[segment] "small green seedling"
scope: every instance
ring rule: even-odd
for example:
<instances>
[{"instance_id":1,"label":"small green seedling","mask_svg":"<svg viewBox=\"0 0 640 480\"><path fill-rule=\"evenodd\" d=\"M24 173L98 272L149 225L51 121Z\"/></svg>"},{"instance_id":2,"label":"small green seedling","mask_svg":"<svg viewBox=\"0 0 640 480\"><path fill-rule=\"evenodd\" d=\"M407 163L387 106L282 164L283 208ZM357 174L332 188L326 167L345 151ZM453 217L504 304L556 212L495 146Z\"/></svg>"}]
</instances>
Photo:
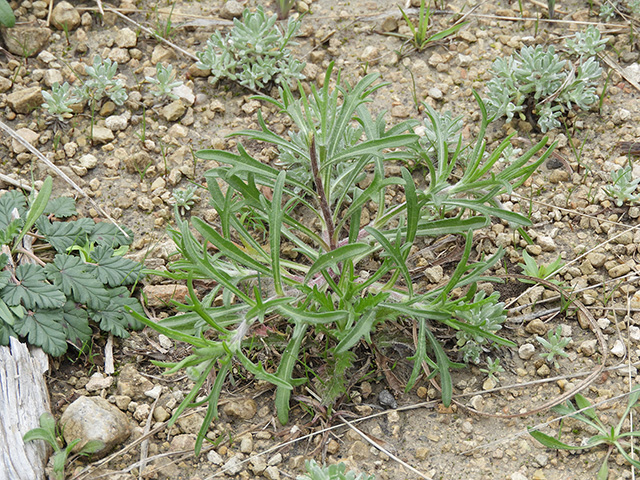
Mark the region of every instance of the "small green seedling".
<instances>
[{"instance_id":1,"label":"small green seedling","mask_svg":"<svg viewBox=\"0 0 640 480\"><path fill-rule=\"evenodd\" d=\"M375 476L362 473L357 476L355 473L346 471L346 466L343 462L336 464L322 467L313 460L305 462L306 474L298 476L296 480L375 480Z\"/></svg>"},{"instance_id":2,"label":"small green seedling","mask_svg":"<svg viewBox=\"0 0 640 480\"><path fill-rule=\"evenodd\" d=\"M296 0L277 0L276 3L278 15L278 19L281 20L287 17L289 12L296 2Z\"/></svg>"},{"instance_id":3,"label":"small green seedling","mask_svg":"<svg viewBox=\"0 0 640 480\"><path fill-rule=\"evenodd\" d=\"M595 480L606 480L609 476L608 459L615 450L628 462L636 468L640 468L640 462L631 457L637 457L640 448L626 440L640 436L640 431L634 431L621 433L623 424L631 410L640 406L638 399L640 395L640 389L636 389L630 393L627 407L616 426L607 426L600 419L589 401L578 393L574 398L575 406L570 400L565 404L556 406L552 410L556 413L574 418L592 427L598 433L583 441L579 446L569 445L561 441L558 434L558 438L550 436L529 427L529 433L539 442L546 447L559 450L570 450L579 451L593 448L602 445L607 445L608 449Z\"/></svg>"},{"instance_id":4,"label":"small green seedling","mask_svg":"<svg viewBox=\"0 0 640 480\"><path fill-rule=\"evenodd\" d=\"M23 440L25 443L31 441L38 440L42 440L49 444L54 450L53 459L53 477L57 480L65 480L65 466L72 460L69 456L76 445L82 441L77 438L65 446L60 446L65 444L61 427L57 426L54 418L50 413L46 412L40 416L39 421L40 427L32 429L24 435ZM88 456L104 448L104 443L98 440L90 440L84 444L74 457L82 455Z\"/></svg>"},{"instance_id":5,"label":"small green seedling","mask_svg":"<svg viewBox=\"0 0 640 480\"><path fill-rule=\"evenodd\" d=\"M146 76L145 79L150 83L154 85L152 92L153 95L157 97L166 97L175 100L180 98L171 90L184 84L183 82L175 79L175 73L173 69L173 65L169 64L167 68L159 62L156 66L156 77Z\"/></svg>"},{"instance_id":6,"label":"small green seedling","mask_svg":"<svg viewBox=\"0 0 640 480\"><path fill-rule=\"evenodd\" d=\"M49 114L56 118L60 122L65 122L72 116L73 110L69 107L76 103L81 99L76 96L76 93L68 82L65 82L61 85L57 82L52 85L51 92L42 91L42 94L45 100L42 106L47 110Z\"/></svg>"},{"instance_id":7,"label":"small green seedling","mask_svg":"<svg viewBox=\"0 0 640 480\"><path fill-rule=\"evenodd\" d=\"M99 55L95 55L91 66L87 66L85 70L89 78L80 89L75 90L77 95L93 102L97 102L106 96L118 106L122 106L128 97L124 83L119 79L114 78L117 72L118 66L118 62L113 62L108 58L103 60Z\"/></svg>"},{"instance_id":8,"label":"small green seedling","mask_svg":"<svg viewBox=\"0 0 640 480\"><path fill-rule=\"evenodd\" d=\"M625 202L635 203L640 200L640 195L635 193L637 187L640 182L640 178L633 179L632 168L630 164L611 173L612 184L604 188L605 192L613 199L618 207L622 206Z\"/></svg>"},{"instance_id":9,"label":"small green seedling","mask_svg":"<svg viewBox=\"0 0 640 480\"><path fill-rule=\"evenodd\" d=\"M175 205L183 216L188 211L189 211L194 204L197 199L195 194L197 187L193 185L189 185L186 189L176 189L172 194Z\"/></svg>"},{"instance_id":10,"label":"small green seedling","mask_svg":"<svg viewBox=\"0 0 640 480\"><path fill-rule=\"evenodd\" d=\"M487 357L487 369L480 369L480 372L487 374L489 379L495 383L499 383L499 379L496 376L497 373L502 373L506 370L500 365L500 358L496 358L494 361L491 357Z\"/></svg>"},{"instance_id":11,"label":"small green seedling","mask_svg":"<svg viewBox=\"0 0 640 480\"><path fill-rule=\"evenodd\" d=\"M430 14L431 14L430 8L427 4L427 0L421 0L417 26L414 26L412 21L401 7L399 8L405 20L411 31L411 35L408 39L418 51L422 51L432 42L443 39L453 34L463 27L468 22L463 22L429 36L427 34L429 27Z\"/></svg>"},{"instance_id":12,"label":"small green seedling","mask_svg":"<svg viewBox=\"0 0 640 480\"><path fill-rule=\"evenodd\" d=\"M555 357L556 356L568 357L568 354L564 350L566 346L573 340L570 337L566 338L562 338L562 327L558 326L555 330L550 330L547 336L548 340L536 335L536 339L542 346L548 350L548 352L544 352L539 355L549 363L553 363L556 369L559 369L559 365Z\"/></svg>"},{"instance_id":13,"label":"small green seedling","mask_svg":"<svg viewBox=\"0 0 640 480\"><path fill-rule=\"evenodd\" d=\"M553 262L547 265L538 265L533 257L531 257L526 251L522 251L524 264L519 264L521 267L524 275L541 279L547 279L556 273L563 267L565 263L560 256ZM533 283L533 282L525 280L521 280L525 283Z\"/></svg>"}]
</instances>

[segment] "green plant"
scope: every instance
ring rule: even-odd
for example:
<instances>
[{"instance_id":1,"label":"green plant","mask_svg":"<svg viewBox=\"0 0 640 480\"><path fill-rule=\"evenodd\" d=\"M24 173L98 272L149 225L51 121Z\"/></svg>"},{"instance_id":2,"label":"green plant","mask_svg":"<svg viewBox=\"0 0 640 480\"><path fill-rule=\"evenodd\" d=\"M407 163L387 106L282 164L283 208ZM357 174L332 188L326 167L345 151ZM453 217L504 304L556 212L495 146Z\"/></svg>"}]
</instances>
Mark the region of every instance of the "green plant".
<instances>
[{"instance_id":1,"label":"green plant","mask_svg":"<svg viewBox=\"0 0 640 480\"><path fill-rule=\"evenodd\" d=\"M181 214L184 215L185 211L189 211L194 204L197 199L195 193L197 189L196 185L190 185L185 189L178 189L174 190L172 194L175 206L175 207L179 209Z\"/></svg>"},{"instance_id":2,"label":"green plant","mask_svg":"<svg viewBox=\"0 0 640 480\"><path fill-rule=\"evenodd\" d=\"M156 77L145 76L146 80L154 86L152 93L154 96L161 97L167 97L175 100L179 97L172 92L172 89L183 85L183 82L175 79L175 73L173 70L173 65L169 64L168 67L164 67L159 61L156 66Z\"/></svg>"},{"instance_id":3,"label":"green plant","mask_svg":"<svg viewBox=\"0 0 640 480\"><path fill-rule=\"evenodd\" d=\"M84 99L91 100L92 105L99 101L105 96L112 100L116 105L120 106L124 104L128 97L124 83L119 79L114 78L116 74L118 66L118 62L113 62L109 59L102 59L99 55L95 55L92 66L86 66L86 73L90 78L84 83L82 87L75 90L75 94Z\"/></svg>"},{"instance_id":4,"label":"green plant","mask_svg":"<svg viewBox=\"0 0 640 480\"><path fill-rule=\"evenodd\" d=\"M519 265L522 269L522 273L525 275L541 279L547 279L553 275L561 269L565 263L559 255L551 264L545 265L538 265L535 259L528 254L524 249L522 254L525 263ZM523 283L533 283L532 281L526 280L522 280Z\"/></svg>"},{"instance_id":5,"label":"green plant","mask_svg":"<svg viewBox=\"0 0 640 480\"><path fill-rule=\"evenodd\" d=\"M506 58L497 58L491 68L492 78L487 85L489 96L487 100L487 107L491 115L506 116L509 123L516 114L524 121L528 114L536 114L537 122L542 132L561 126L560 117L574 106L585 110L598 99L595 90L601 76L602 69L593 55L586 56L586 51L599 49L602 45L598 30L594 29L576 39L572 44L575 52L582 52L576 64L560 59L551 45L546 51L542 46L525 46L518 52Z\"/></svg>"},{"instance_id":6,"label":"green plant","mask_svg":"<svg viewBox=\"0 0 640 480\"><path fill-rule=\"evenodd\" d=\"M131 297L126 285L134 283L140 275L141 265L122 257L122 247L131 243L134 235L128 230L128 238L112 223L96 223L87 217L71 221L58 221L76 214L74 199L63 197L50 200L53 181L48 177L38 195L28 202L22 193L13 190L0 197L0 244L2 252L0 258L0 344L7 345L10 336L27 338L30 344L42 347L45 352L58 357L66 352L68 342L79 348L93 335L91 326L94 322L103 330L124 338L128 334L127 329L143 327L123 307L128 306L139 312L143 311L137 300Z\"/></svg>"},{"instance_id":7,"label":"green plant","mask_svg":"<svg viewBox=\"0 0 640 480\"><path fill-rule=\"evenodd\" d=\"M66 478L64 473L66 465L71 461L69 457L72 451L81 440L77 438L65 446L62 431L56 424L56 421L50 413L46 412L40 416L39 421L40 427L32 429L23 436L23 441L26 443L30 441L41 440L49 444L54 449L53 458L53 478L56 480L63 480ZM88 456L104 448L104 443L98 440L90 440L82 446L75 456L83 455Z\"/></svg>"},{"instance_id":8,"label":"green plant","mask_svg":"<svg viewBox=\"0 0 640 480\"><path fill-rule=\"evenodd\" d=\"M375 480L375 476L362 473L356 476L355 473L346 471L346 465L342 463L322 467L313 460L305 461L306 474L297 476L297 480Z\"/></svg>"},{"instance_id":9,"label":"green plant","mask_svg":"<svg viewBox=\"0 0 640 480\"><path fill-rule=\"evenodd\" d=\"M430 15L430 8L427 4L428 0L421 0L417 28L413 23L403 9L399 6L400 11L411 31L411 35L408 39L418 51L422 51L432 42L443 39L453 34L463 27L468 22L463 22L452 26L444 30L428 36Z\"/></svg>"},{"instance_id":10,"label":"green plant","mask_svg":"<svg viewBox=\"0 0 640 480\"><path fill-rule=\"evenodd\" d=\"M0 25L5 27L10 28L14 26L16 20L13 11L10 6L7 0L0 0Z\"/></svg>"},{"instance_id":11,"label":"green plant","mask_svg":"<svg viewBox=\"0 0 640 480\"><path fill-rule=\"evenodd\" d=\"M487 369L480 369L480 372L487 374L488 378L492 380L496 384L500 381L496 376L497 373L501 373L505 371L503 367L500 364L500 359L498 358L492 361L491 357L487 357Z\"/></svg>"},{"instance_id":12,"label":"green plant","mask_svg":"<svg viewBox=\"0 0 640 480\"><path fill-rule=\"evenodd\" d=\"M418 337L408 389L413 388L425 361L441 381L443 402L448 405L452 395L451 369L463 366L450 360L434 332L436 323L469 334L472 341L500 345L515 345L495 334L505 309L494 295L486 298L476 292L477 282L498 262L502 252L471 263L473 231L487 226L492 216L520 225L531 224L523 215L502 209L496 197L525 181L552 151L545 148L546 138L501 171L493 170L509 140L505 140L496 151L486 155L484 135L489 121L483 102L476 96L483 116L479 136L472 148L463 172L457 171L457 152L449 156L445 146L446 134L431 111L438 162L423 157L417 134L410 133L414 120L387 127L383 114L374 119L366 105L371 95L385 84L376 84L377 74L368 74L352 87L338 76L335 89L331 87L331 65L322 88L296 97L286 83L279 90L279 99L259 96L292 119L288 138L269 129L260 113L258 130L245 130L235 134L278 147L282 164L275 167L254 159L238 142L238 153L204 149L195 155L222 165L205 173L212 206L220 221L216 227L193 215L189 223L177 217L177 228L169 232L180 256L158 275L186 281L190 295L187 303L176 305L181 313L157 322L139 316L140 321L166 335L193 345L192 355L177 363L158 363L172 373L184 370L196 384L173 414L172 423L190 405L209 403L195 448L199 451L212 419L217 416L218 396L231 369L241 369L276 387L275 402L280 423L288 422L292 389L309 381L296 363L305 356L306 335L325 337L324 368L313 375L326 384L322 400L329 413L346 389L344 381L355 357L354 350L363 340L368 344L380 324L405 318L415 319ZM466 241L461 260L446 285L424 292L415 291L406 260L417 238L458 234ZM281 354L277 367L256 362L256 335L277 320L286 324L271 347ZM431 179L426 190L418 190L411 174L403 168L398 176L388 176L385 163L419 157L423 161ZM268 227L266 245L258 241L244 211ZM218 284L202 298L197 298L193 281L212 278ZM214 374L215 382L202 402L195 401L201 387ZM358 186L368 168L374 177L365 189ZM386 197L388 187L404 193L392 203ZM294 259L281 253L284 242L293 246ZM491 327L477 317L489 310L493 318ZM359 273L367 262L376 263L368 275ZM367 221L363 215L364 207L370 211ZM538 152L544 152L538 159L530 160Z\"/></svg>"},{"instance_id":13,"label":"green plant","mask_svg":"<svg viewBox=\"0 0 640 480\"><path fill-rule=\"evenodd\" d=\"M154 12L156 16L156 27L153 32L157 38L169 39L173 35L174 29L173 25L171 20L175 6L175 2L171 4L171 8L167 16L166 20L162 20L158 11L158 4L154 8Z\"/></svg>"},{"instance_id":14,"label":"green plant","mask_svg":"<svg viewBox=\"0 0 640 480\"><path fill-rule=\"evenodd\" d=\"M263 89L272 83L281 84L305 78L301 71L305 65L294 57L288 47L299 28L300 20L289 18L284 33L276 25L277 15L267 16L260 5L254 13L244 9L242 20L234 19L234 26L225 38L218 30L209 39L205 50L196 54L199 60L198 68L211 70L212 84L223 78L235 81L251 89Z\"/></svg>"},{"instance_id":15,"label":"green plant","mask_svg":"<svg viewBox=\"0 0 640 480\"><path fill-rule=\"evenodd\" d=\"M605 192L614 200L617 206L621 206L626 202L634 203L640 201L640 195L635 194L638 184L640 184L640 178L633 179L632 167L629 163L627 166L620 168L615 171L611 172L611 176L612 184L604 188Z\"/></svg>"},{"instance_id":16,"label":"green plant","mask_svg":"<svg viewBox=\"0 0 640 480\"><path fill-rule=\"evenodd\" d=\"M567 39L566 46L569 52L579 57L590 57L594 56L605 48L607 40L602 38L599 30L591 24L584 32L577 32L574 36Z\"/></svg>"},{"instance_id":17,"label":"green plant","mask_svg":"<svg viewBox=\"0 0 640 480\"><path fill-rule=\"evenodd\" d=\"M51 92L42 91L42 94L45 100L42 106L47 110L49 114L53 116L59 121L64 122L68 120L73 112L70 106L79 101L69 83L65 82L61 85L57 82L52 85Z\"/></svg>"},{"instance_id":18,"label":"green plant","mask_svg":"<svg viewBox=\"0 0 640 480\"><path fill-rule=\"evenodd\" d=\"M537 335L536 336L536 340L549 351L540 354L541 357L546 359L547 363L553 363L556 369L560 367L555 357L556 356L568 357L568 354L564 350L566 346L573 340L570 337L566 338L562 338L562 327L558 325L555 330L550 330L547 335L547 340Z\"/></svg>"},{"instance_id":19,"label":"green plant","mask_svg":"<svg viewBox=\"0 0 640 480\"><path fill-rule=\"evenodd\" d=\"M278 15L278 19L281 20L287 17L288 13L295 4L297 0L277 0L276 3Z\"/></svg>"},{"instance_id":20,"label":"green plant","mask_svg":"<svg viewBox=\"0 0 640 480\"><path fill-rule=\"evenodd\" d=\"M582 422L595 430L597 434L583 440L581 444L577 446L566 444L560 440L560 432L556 438L529 427L529 433L539 442L546 447L558 450L565 450L582 451L597 447L601 445L606 445L608 449L596 477L597 480L606 480L609 476L608 460L611 454L617 451L627 462L636 468L640 468L640 462L634 458L640 453L640 448L627 440L640 436L640 431L632 431L621 433L623 425L632 410L640 406L638 402L640 394L640 388L630 392L627 406L618 423L614 426L607 426L600 419L589 401L580 394L574 396L575 405L569 400L566 404L553 407L553 411L563 416L568 416Z\"/></svg>"}]
</instances>

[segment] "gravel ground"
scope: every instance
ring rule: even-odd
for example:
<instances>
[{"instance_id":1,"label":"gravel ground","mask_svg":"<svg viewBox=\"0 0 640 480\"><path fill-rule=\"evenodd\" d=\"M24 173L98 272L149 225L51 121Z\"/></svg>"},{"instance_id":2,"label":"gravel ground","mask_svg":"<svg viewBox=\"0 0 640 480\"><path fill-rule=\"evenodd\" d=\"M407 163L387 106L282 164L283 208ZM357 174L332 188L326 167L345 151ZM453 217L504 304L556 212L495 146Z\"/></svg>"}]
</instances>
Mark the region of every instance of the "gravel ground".
<instances>
[{"instance_id":1,"label":"gravel ground","mask_svg":"<svg viewBox=\"0 0 640 480\"><path fill-rule=\"evenodd\" d=\"M186 350L146 330L116 344L116 361L133 364L145 380L141 393L159 384L164 392L158 404L143 394L139 400L123 398L120 378L111 387L90 391L86 388L92 374L100 368L102 340L96 339L95 358L62 359L52 371L50 385L53 404L58 413L79 395L102 395L124 410L138 426L133 438L142 437L153 404L152 426L161 428L148 442L148 461L141 478L208 479L224 469L228 478L295 478L307 457L342 462L383 479L422 478L387 455L394 454L429 479L593 479L607 450L603 448L572 454L545 449L528 435L525 427L547 423L556 416L546 408L526 417L513 416L536 410L579 385L586 376L600 367L604 352L583 316L571 307L566 315L544 312L558 304L543 301L557 292L550 286L525 291L514 280L494 287L511 309L505 336L518 344L518 349L495 351L505 369L495 383L475 366L455 372L454 384L459 403L446 409L438 400L437 386L423 381L409 394L396 392L381 372L372 381L357 385L353 404L345 408L359 416L357 431L344 425L324 433L297 409L293 423L284 429L275 423L271 391L252 384L229 386L220 420L212 426L210 438L219 440L197 459L189 454L203 414L197 412L170 429L160 427L190 387L188 379L166 379L148 360L184 357ZM256 127L259 102L250 98L251 93L227 82L212 87L189 57L139 31L138 27L108 11L101 22L94 7L75 5L54 13L51 25L63 13L77 19L78 25L68 31L42 27L28 36L43 49L30 59L0 51L0 105L2 120L24 136L89 194L99 205L137 234L133 254L155 268L163 268L171 249L165 229L172 224L172 191L203 180L203 173L214 165L195 161L190 151L201 148L235 149L236 140L225 137L233 131ZM505 262L497 273L519 274L523 247L542 265L561 257L567 264L557 279L573 290L600 330L611 354L604 368L583 391L605 423L615 424L627 404L619 397L635 385L640 339L640 294L637 289L640 208L627 204L618 206L603 192L611 173L629 160L618 144L640 138L640 104L637 90L630 82L638 72L638 47L625 24L600 26L611 42L606 52L621 68L612 71L601 107L570 115L567 129L548 132L559 144L555 154L519 191L502 199L506 208L531 214L534 225L526 231L535 242L532 246L506 225L495 224L477 240L477 253L506 249ZM320 83L331 60L350 81L374 71L390 84L376 93L372 110L387 110L389 122L424 117L424 109L415 108L414 98L464 117L466 138L473 138L480 115L471 90L484 94L490 65L497 56L507 56L527 44L562 46L566 35L582 28L580 22L597 22L585 2L556 4L557 23L534 20L547 10L536 3L511 4L455 1L445 6L451 12L474 10L467 26L450 39L400 58L402 40L387 33L408 33L393 1L320 1L298 4L298 10L313 12L305 17L295 54L306 60L307 83ZM89 108L75 114L65 129L54 128L39 105L37 92L60 80L75 82L96 53L118 62L130 96L123 108L106 101L96 113L92 140ZM177 3L173 9L174 43L190 52L200 51L213 29L227 26L237 2L206 1ZM0 144L1 173L26 184L47 174L47 169L7 135ZM141 83L159 61L173 64L186 87L180 101L161 104ZM135 479L141 452L137 446L99 469L94 467L78 477ZM571 341L557 368L544 363L535 337L559 326ZM517 130L515 146L525 148L543 137L530 123L497 121L487 133L491 144ZM129 18L155 29L172 7L142 1L118 5ZM48 17L47 1L23 1L16 12L20 20L32 22ZM563 440L576 444L593 434L570 419L562 424ZM630 465L613 453L609 478L634 478ZM287 128L279 114L266 108L265 118L277 132ZM381 353L396 360L410 356L397 345ZM400 408L388 410L390 401L379 402L381 390L394 395ZM209 218L204 197L194 207L194 213ZM87 201L78 201L86 215L101 216ZM56 179L56 193L72 194L66 183ZM435 15L435 25L447 26L451 14ZM399 329L410 347L410 325ZM634 177L640 177L640 165L634 165ZM398 362L399 376L407 366ZM166 314L150 306L153 315ZM544 431L557 432L557 423Z\"/></svg>"}]
</instances>

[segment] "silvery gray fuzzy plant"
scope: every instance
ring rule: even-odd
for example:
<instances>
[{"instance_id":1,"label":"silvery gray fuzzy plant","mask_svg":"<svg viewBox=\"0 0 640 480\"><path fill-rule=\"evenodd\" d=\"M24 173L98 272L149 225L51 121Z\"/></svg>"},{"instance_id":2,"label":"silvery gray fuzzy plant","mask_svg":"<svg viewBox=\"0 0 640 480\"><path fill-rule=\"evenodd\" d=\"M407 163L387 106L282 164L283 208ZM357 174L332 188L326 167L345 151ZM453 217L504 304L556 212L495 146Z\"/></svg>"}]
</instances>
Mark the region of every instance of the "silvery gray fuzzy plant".
<instances>
[{"instance_id":1,"label":"silvery gray fuzzy plant","mask_svg":"<svg viewBox=\"0 0 640 480\"><path fill-rule=\"evenodd\" d=\"M506 116L508 122L516 116L525 121L528 114L533 114L541 131L544 132L561 126L560 118L575 106L586 111L597 100L596 87L601 78L602 70L595 55L605 47L606 40L601 39L599 30L592 26L584 32L580 32L566 42L568 53L578 59L574 62L560 57L553 46L546 49L539 45L523 47L520 51L506 58L497 58L490 69L494 77L487 83L488 97L486 101L489 113L497 117Z\"/></svg>"},{"instance_id":2,"label":"silvery gray fuzzy plant","mask_svg":"<svg viewBox=\"0 0 640 480\"><path fill-rule=\"evenodd\" d=\"M288 46L294 44L292 40L300 26L300 20L289 17L283 32L276 25L277 15L268 16L260 5L254 13L245 8L241 20L234 19L234 26L225 37L217 30L208 40L205 50L196 54L199 60L197 64L198 68L211 70L211 80L213 84L220 79L228 79L254 90L262 90L271 83L280 84L306 78L302 73L305 63L298 60L293 56Z\"/></svg>"}]
</instances>

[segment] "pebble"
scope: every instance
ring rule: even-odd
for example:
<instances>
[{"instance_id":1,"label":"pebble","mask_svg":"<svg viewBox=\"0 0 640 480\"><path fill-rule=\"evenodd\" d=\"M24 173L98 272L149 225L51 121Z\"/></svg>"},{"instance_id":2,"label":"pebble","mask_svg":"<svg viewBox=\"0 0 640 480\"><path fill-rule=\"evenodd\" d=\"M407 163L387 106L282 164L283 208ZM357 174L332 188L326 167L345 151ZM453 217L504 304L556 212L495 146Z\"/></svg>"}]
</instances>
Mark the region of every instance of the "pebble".
<instances>
[{"instance_id":1,"label":"pebble","mask_svg":"<svg viewBox=\"0 0 640 480\"><path fill-rule=\"evenodd\" d=\"M279 480L280 478L280 473L277 467L273 466L269 466L264 470L263 475L263 476L269 480Z\"/></svg>"},{"instance_id":2,"label":"pebble","mask_svg":"<svg viewBox=\"0 0 640 480\"><path fill-rule=\"evenodd\" d=\"M525 330L528 333L535 334L540 336L544 336L548 330L548 326L541 320L536 318L532 320L526 325Z\"/></svg>"},{"instance_id":3,"label":"pebble","mask_svg":"<svg viewBox=\"0 0 640 480\"><path fill-rule=\"evenodd\" d=\"M257 407L256 402L252 399L246 399L242 400L238 400L232 401L225 405L223 409L224 413L229 416L238 418L248 420L254 417L257 411Z\"/></svg>"},{"instance_id":4,"label":"pebble","mask_svg":"<svg viewBox=\"0 0 640 480\"><path fill-rule=\"evenodd\" d=\"M639 342L640 340L640 328L634 325L631 325L628 330L629 334L629 338L634 342Z\"/></svg>"},{"instance_id":5,"label":"pebble","mask_svg":"<svg viewBox=\"0 0 640 480\"><path fill-rule=\"evenodd\" d=\"M238 474L244 469L244 464L241 463L244 459L243 455L238 453L232 457L225 463L223 467L225 474L229 476L233 476Z\"/></svg>"},{"instance_id":6,"label":"pebble","mask_svg":"<svg viewBox=\"0 0 640 480\"><path fill-rule=\"evenodd\" d=\"M578 348L578 352L585 356L590 356L594 354L596 352L597 340L593 339L594 340L587 340L582 342Z\"/></svg>"},{"instance_id":7,"label":"pebble","mask_svg":"<svg viewBox=\"0 0 640 480\"><path fill-rule=\"evenodd\" d=\"M254 444L253 439L251 435L249 435L242 438L240 444L240 452L242 453L249 454L252 452Z\"/></svg>"},{"instance_id":8,"label":"pebble","mask_svg":"<svg viewBox=\"0 0 640 480\"><path fill-rule=\"evenodd\" d=\"M219 14L221 18L230 20L234 18L239 17L242 15L244 8L243 4L235 0L229 0L224 2L223 6Z\"/></svg>"},{"instance_id":9,"label":"pebble","mask_svg":"<svg viewBox=\"0 0 640 480\"><path fill-rule=\"evenodd\" d=\"M543 251L548 252L554 252L557 248L555 243L553 239L549 236L539 235L536 239L536 243L541 247Z\"/></svg>"},{"instance_id":10,"label":"pebble","mask_svg":"<svg viewBox=\"0 0 640 480\"><path fill-rule=\"evenodd\" d=\"M76 29L80 25L81 19L79 12L75 7L66 1L57 2L51 13L51 24L59 30L64 30L71 31Z\"/></svg>"},{"instance_id":11,"label":"pebble","mask_svg":"<svg viewBox=\"0 0 640 480\"><path fill-rule=\"evenodd\" d=\"M148 397L154 399L158 399L160 396L162 392L162 387L161 385L157 385L153 387L153 388L146 391L143 393Z\"/></svg>"},{"instance_id":12,"label":"pebble","mask_svg":"<svg viewBox=\"0 0 640 480\"><path fill-rule=\"evenodd\" d=\"M110 388L114 382L114 378L111 376L107 376L105 377L102 373L96 372L90 378L84 388L89 392L94 392Z\"/></svg>"},{"instance_id":13,"label":"pebble","mask_svg":"<svg viewBox=\"0 0 640 480\"><path fill-rule=\"evenodd\" d=\"M121 131L125 130L128 126L129 120L127 115L113 115L105 118L105 124L108 129L112 131Z\"/></svg>"},{"instance_id":14,"label":"pebble","mask_svg":"<svg viewBox=\"0 0 640 480\"><path fill-rule=\"evenodd\" d=\"M613 347L609 348L611 353L619 358L621 358L625 356L626 350L624 343L619 339L617 339L614 343Z\"/></svg>"},{"instance_id":15,"label":"pebble","mask_svg":"<svg viewBox=\"0 0 640 480\"><path fill-rule=\"evenodd\" d=\"M222 457L218 452L214 450L211 450L207 453L207 457L208 461L216 465L221 465L224 461ZM258 457L256 458L260 458L262 457Z\"/></svg>"},{"instance_id":16,"label":"pebble","mask_svg":"<svg viewBox=\"0 0 640 480\"><path fill-rule=\"evenodd\" d=\"M536 372L538 376L543 377L547 377L550 373L550 368L546 363L544 364L538 368Z\"/></svg>"},{"instance_id":17,"label":"pebble","mask_svg":"<svg viewBox=\"0 0 640 480\"><path fill-rule=\"evenodd\" d=\"M93 131L93 142L100 144L104 144L112 141L116 138L113 133L109 128L98 126L94 126Z\"/></svg>"},{"instance_id":18,"label":"pebble","mask_svg":"<svg viewBox=\"0 0 640 480\"><path fill-rule=\"evenodd\" d=\"M28 114L37 108L41 106L44 101L40 87L31 87L24 89L15 91L6 96L6 102L13 111L20 114Z\"/></svg>"},{"instance_id":19,"label":"pebble","mask_svg":"<svg viewBox=\"0 0 640 480\"><path fill-rule=\"evenodd\" d=\"M118 29L115 39L116 45L121 48L131 48L136 47L137 43L137 36L135 32L126 26L125 28Z\"/></svg>"},{"instance_id":20,"label":"pebble","mask_svg":"<svg viewBox=\"0 0 640 480\"><path fill-rule=\"evenodd\" d=\"M84 168L88 169L92 169L96 167L98 162L97 158L94 155L90 154L86 154L81 157L80 157L78 161L80 165Z\"/></svg>"},{"instance_id":21,"label":"pebble","mask_svg":"<svg viewBox=\"0 0 640 480\"><path fill-rule=\"evenodd\" d=\"M389 391L385 389L380 392L378 396L378 401L381 406L393 409L397 409L397 402L395 398Z\"/></svg>"}]
</instances>

